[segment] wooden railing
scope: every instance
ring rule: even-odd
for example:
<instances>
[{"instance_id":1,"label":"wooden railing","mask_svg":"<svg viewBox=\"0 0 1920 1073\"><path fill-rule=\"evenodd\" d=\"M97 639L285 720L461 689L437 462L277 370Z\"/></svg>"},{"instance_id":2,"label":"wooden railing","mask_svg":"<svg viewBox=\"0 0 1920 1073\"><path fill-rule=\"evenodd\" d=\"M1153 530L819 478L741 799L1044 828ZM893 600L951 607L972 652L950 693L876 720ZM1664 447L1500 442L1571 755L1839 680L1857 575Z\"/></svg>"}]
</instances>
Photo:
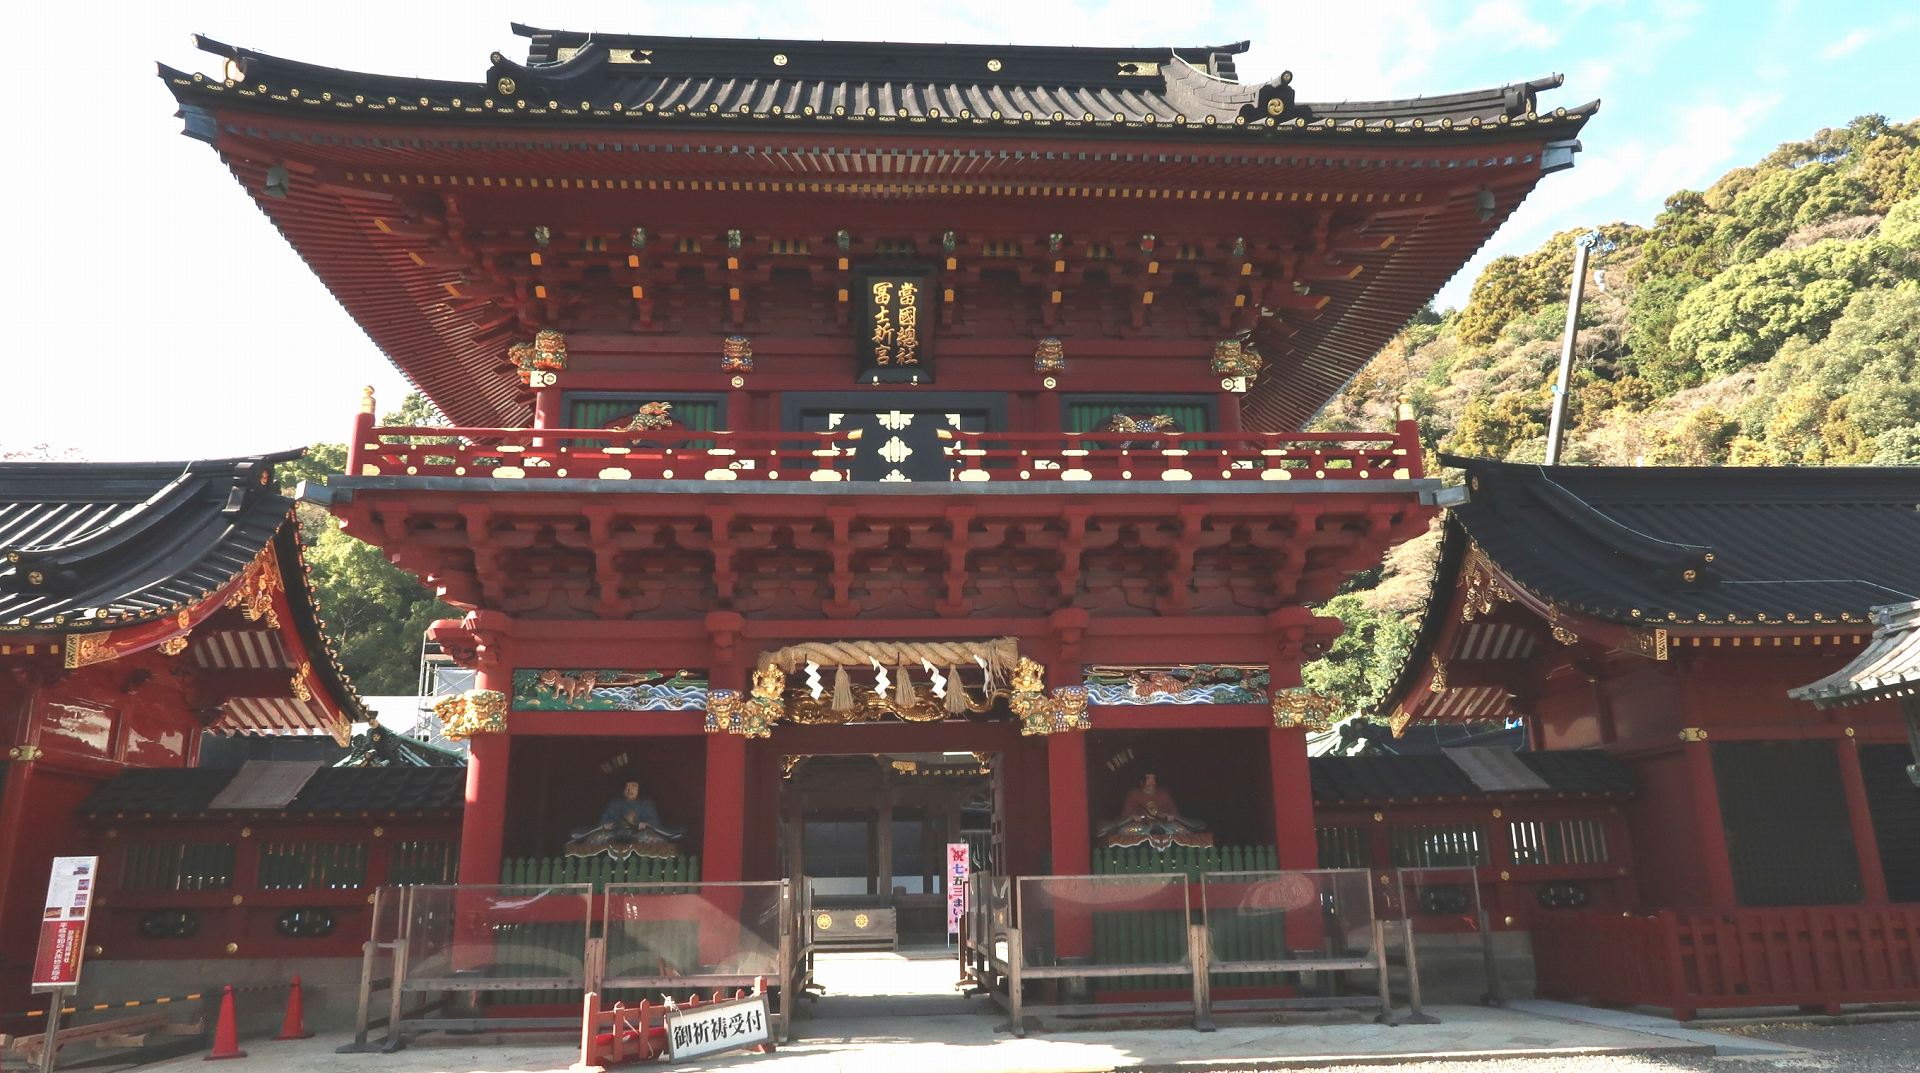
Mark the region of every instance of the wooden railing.
<instances>
[{"instance_id":1,"label":"wooden railing","mask_svg":"<svg viewBox=\"0 0 1920 1073\"><path fill-rule=\"evenodd\" d=\"M882 448L861 443L859 433L691 431L614 432L598 429L423 427L375 427L364 414L350 445L347 473L354 476L707 481L836 482L850 480L855 452ZM1395 432L1193 433L941 432L950 480L960 483L1137 482L1342 480L1389 481L1421 477L1421 454L1415 423L1403 420Z\"/></svg>"},{"instance_id":2,"label":"wooden railing","mask_svg":"<svg viewBox=\"0 0 1920 1073\"><path fill-rule=\"evenodd\" d=\"M1920 907L1864 908L1843 905L1775 909L1663 910L1647 916L1591 911L1565 913L1536 922L1532 935L1539 995L1608 1004L1646 1005L1669 1009L1680 1019L1691 1019L1701 1009L1788 1006L1835 1012L1844 1004L1920 1001Z\"/></svg>"}]
</instances>

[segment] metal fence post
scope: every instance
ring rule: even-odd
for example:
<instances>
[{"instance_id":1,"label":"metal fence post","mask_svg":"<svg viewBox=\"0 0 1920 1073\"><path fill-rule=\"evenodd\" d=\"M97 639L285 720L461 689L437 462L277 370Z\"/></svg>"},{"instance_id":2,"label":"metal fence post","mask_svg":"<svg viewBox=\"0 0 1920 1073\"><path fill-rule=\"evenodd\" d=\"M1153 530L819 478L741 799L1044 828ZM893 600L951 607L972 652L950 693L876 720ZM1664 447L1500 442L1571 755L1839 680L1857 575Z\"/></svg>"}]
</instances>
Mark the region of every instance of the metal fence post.
<instances>
[{"instance_id":1,"label":"metal fence post","mask_svg":"<svg viewBox=\"0 0 1920 1073\"><path fill-rule=\"evenodd\" d=\"M1197 1031L1212 1032L1217 1028L1212 1018L1210 936L1207 924L1189 924L1189 957L1193 980L1194 1027Z\"/></svg>"}]
</instances>

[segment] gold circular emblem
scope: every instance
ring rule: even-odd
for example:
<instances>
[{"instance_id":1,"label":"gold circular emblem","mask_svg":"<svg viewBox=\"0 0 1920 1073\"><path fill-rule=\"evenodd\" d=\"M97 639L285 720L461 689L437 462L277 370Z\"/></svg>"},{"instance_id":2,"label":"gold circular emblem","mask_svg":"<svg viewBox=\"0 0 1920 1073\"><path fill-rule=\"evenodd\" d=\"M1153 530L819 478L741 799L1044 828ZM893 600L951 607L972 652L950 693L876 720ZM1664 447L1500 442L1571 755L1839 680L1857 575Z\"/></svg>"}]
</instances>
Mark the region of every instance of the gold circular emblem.
<instances>
[{"instance_id":1,"label":"gold circular emblem","mask_svg":"<svg viewBox=\"0 0 1920 1073\"><path fill-rule=\"evenodd\" d=\"M829 914L824 912L817 915L815 919L815 927L819 930L830 930L832 926L832 920Z\"/></svg>"},{"instance_id":2,"label":"gold circular emblem","mask_svg":"<svg viewBox=\"0 0 1920 1073\"><path fill-rule=\"evenodd\" d=\"M517 87L515 80L509 77L503 77L497 80L496 87L498 92L503 95L510 95L514 93Z\"/></svg>"},{"instance_id":3,"label":"gold circular emblem","mask_svg":"<svg viewBox=\"0 0 1920 1073\"><path fill-rule=\"evenodd\" d=\"M1276 97L1271 99L1267 102L1266 109L1269 115L1278 117L1283 114L1285 107L1285 103L1283 99Z\"/></svg>"},{"instance_id":4,"label":"gold circular emblem","mask_svg":"<svg viewBox=\"0 0 1920 1073\"><path fill-rule=\"evenodd\" d=\"M986 64L987 68L990 72L999 72L1002 68L1002 62L998 59L989 59Z\"/></svg>"},{"instance_id":5,"label":"gold circular emblem","mask_svg":"<svg viewBox=\"0 0 1920 1073\"><path fill-rule=\"evenodd\" d=\"M784 54L774 54L773 61L776 66L786 66L788 62L788 57Z\"/></svg>"},{"instance_id":6,"label":"gold circular emblem","mask_svg":"<svg viewBox=\"0 0 1920 1073\"><path fill-rule=\"evenodd\" d=\"M856 927L860 929L864 929L868 927L870 923L870 919L866 913L860 913L855 916L853 921Z\"/></svg>"}]
</instances>

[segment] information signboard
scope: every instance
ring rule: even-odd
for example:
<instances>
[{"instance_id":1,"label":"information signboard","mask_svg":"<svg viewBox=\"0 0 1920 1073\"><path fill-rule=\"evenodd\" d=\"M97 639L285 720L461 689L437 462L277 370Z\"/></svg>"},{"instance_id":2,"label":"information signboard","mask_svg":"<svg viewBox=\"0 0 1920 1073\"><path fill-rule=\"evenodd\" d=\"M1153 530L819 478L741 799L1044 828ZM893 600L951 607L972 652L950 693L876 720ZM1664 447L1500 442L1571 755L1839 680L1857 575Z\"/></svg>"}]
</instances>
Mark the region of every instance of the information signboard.
<instances>
[{"instance_id":1,"label":"information signboard","mask_svg":"<svg viewBox=\"0 0 1920 1073\"><path fill-rule=\"evenodd\" d=\"M664 1021L669 1047L669 1057L675 1061L698 1057L722 1051L770 1042L766 995L760 994L748 998L677 1009L667 1014Z\"/></svg>"},{"instance_id":2,"label":"information signboard","mask_svg":"<svg viewBox=\"0 0 1920 1073\"><path fill-rule=\"evenodd\" d=\"M966 909L966 892L970 870L970 847L967 842L948 843L946 856L947 900L947 931L949 935L958 935Z\"/></svg>"},{"instance_id":3,"label":"information signboard","mask_svg":"<svg viewBox=\"0 0 1920 1073\"><path fill-rule=\"evenodd\" d=\"M48 884L32 978L32 987L36 990L70 989L76 986L81 969L91 905L98 874L98 857L58 857L54 859Z\"/></svg>"}]
</instances>

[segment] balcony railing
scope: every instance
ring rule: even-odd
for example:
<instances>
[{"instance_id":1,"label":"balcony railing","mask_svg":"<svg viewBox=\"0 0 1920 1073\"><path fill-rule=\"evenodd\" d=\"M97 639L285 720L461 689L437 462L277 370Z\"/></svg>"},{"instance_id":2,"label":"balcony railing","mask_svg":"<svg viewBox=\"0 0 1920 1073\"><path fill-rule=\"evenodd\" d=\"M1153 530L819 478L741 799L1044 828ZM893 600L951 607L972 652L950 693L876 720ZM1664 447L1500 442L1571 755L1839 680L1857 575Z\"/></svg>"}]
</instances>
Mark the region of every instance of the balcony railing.
<instances>
[{"instance_id":1,"label":"balcony railing","mask_svg":"<svg viewBox=\"0 0 1920 1073\"><path fill-rule=\"evenodd\" d=\"M418 427L377 427L364 415L349 451L348 474L359 476L702 481L841 482L850 479L857 452L877 448L861 444L859 432L733 431L682 430L617 432L602 429ZM1384 433L1312 432L1274 433L1219 432L1167 433L940 432L950 480L958 483L1123 481L1134 482L1339 480L1388 481L1421 477L1420 447L1414 422L1404 420L1395 431Z\"/></svg>"}]
</instances>

